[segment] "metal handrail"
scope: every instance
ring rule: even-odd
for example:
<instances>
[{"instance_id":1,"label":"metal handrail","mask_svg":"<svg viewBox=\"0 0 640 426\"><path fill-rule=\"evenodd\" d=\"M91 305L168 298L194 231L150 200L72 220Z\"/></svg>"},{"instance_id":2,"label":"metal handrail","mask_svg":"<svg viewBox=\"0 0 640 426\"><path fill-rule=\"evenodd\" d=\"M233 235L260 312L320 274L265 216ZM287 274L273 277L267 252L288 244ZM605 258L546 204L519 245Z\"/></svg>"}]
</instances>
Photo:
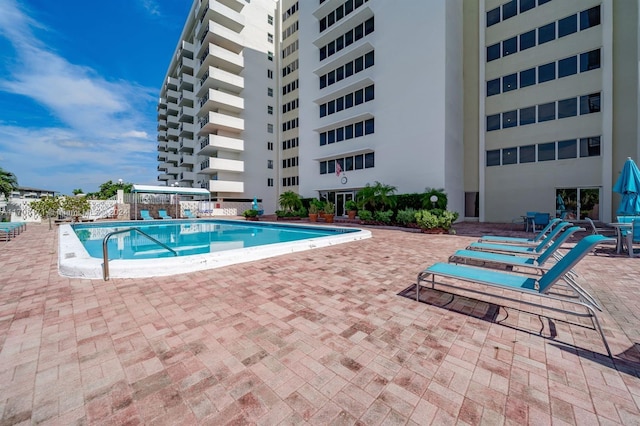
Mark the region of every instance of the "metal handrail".
<instances>
[{"instance_id":1,"label":"metal handrail","mask_svg":"<svg viewBox=\"0 0 640 426\"><path fill-rule=\"evenodd\" d=\"M109 233L104 237L103 242L103 280L108 282L109 278L109 269L108 248L107 244L110 237L114 235L131 231L135 231L141 234L162 247L168 250L174 254L174 256L178 256L177 252L165 244L154 238L149 235L138 228L134 227L118 230Z\"/></svg>"}]
</instances>

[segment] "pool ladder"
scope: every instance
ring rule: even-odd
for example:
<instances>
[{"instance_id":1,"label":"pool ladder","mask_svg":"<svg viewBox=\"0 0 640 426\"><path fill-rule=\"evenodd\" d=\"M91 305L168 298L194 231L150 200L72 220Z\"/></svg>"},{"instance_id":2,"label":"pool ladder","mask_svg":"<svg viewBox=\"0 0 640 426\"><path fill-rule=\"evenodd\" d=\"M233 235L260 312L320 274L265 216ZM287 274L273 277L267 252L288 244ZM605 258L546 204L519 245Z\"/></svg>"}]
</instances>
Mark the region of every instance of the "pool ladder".
<instances>
[{"instance_id":1,"label":"pool ladder","mask_svg":"<svg viewBox=\"0 0 640 426\"><path fill-rule=\"evenodd\" d=\"M134 227L118 230L109 233L104 237L103 242L103 277L104 281L109 281L109 269L108 248L107 244L110 237L114 235L132 231L136 231L155 243L168 250L174 254L174 256L178 256L177 252L165 244L154 238L149 235L138 228Z\"/></svg>"}]
</instances>

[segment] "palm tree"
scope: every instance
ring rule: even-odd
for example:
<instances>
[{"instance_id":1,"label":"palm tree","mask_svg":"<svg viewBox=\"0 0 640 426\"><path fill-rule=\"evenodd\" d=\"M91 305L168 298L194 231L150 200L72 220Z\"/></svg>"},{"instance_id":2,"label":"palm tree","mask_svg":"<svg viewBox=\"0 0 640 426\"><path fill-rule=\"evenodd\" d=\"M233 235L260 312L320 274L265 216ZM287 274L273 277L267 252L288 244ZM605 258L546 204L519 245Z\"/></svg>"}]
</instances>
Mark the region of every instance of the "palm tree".
<instances>
[{"instance_id":1,"label":"palm tree","mask_svg":"<svg viewBox=\"0 0 640 426\"><path fill-rule=\"evenodd\" d=\"M371 211L381 211L387 208L393 208L396 204L397 199L394 195L397 188L393 186L380 183L377 180L372 187L369 183L356 194L356 198L359 209L365 209Z\"/></svg>"},{"instance_id":2,"label":"palm tree","mask_svg":"<svg viewBox=\"0 0 640 426\"><path fill-rule=\"evenodd\" d=\"M290 212L300 209L302 206L302 202L299 195L292 191L287 191L282 193L279 198L279 202L282 208Z\"/></svg>"},{"instance_id":3,"label":"palm tree","mask_svg":"<svg viewBox=\"0 0 640 426\"><path fill-rule=\"evenodd\" d=\"M0 168L0 193L4 194L5 198L8 198L12 192L17 190L18 186L17 177L13 173L3 170L5 169Z\"/></svg>"}]
</instances>

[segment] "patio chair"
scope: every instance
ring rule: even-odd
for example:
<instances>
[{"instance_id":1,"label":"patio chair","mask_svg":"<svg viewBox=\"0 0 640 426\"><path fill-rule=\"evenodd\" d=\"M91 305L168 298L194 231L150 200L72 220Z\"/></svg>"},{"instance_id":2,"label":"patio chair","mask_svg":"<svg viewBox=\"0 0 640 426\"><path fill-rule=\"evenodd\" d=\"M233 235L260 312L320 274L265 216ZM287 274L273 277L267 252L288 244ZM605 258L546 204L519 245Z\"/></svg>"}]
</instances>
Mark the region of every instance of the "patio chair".
<instances>
[{"instance_id":1,"label":"patio chair","mask_svg":"<svg viewBox=\"0 0 640 426\"><path fill-rule=\"evenodd\" d=\"M626 236L626 241L629 257L635 257L633 248L633 244L640 244L640 218L636 217L632 222L632 226L630 230L627 231Z\"/></svg>"},{"instance_id":2,"label":"patio chair","mask_svg":"<svg viewBox=\"0 0 640 426\"><path fill-rule=\"evenodd\" d=\"M159 217L162 219L172 219L172 217L167 214L166 210L160 209L158 212Z\"/></svg>"},{"instance_id":3,"label":"patio chair","mask_svg":"<svg viewBox=\"0 0 640 426\"><path fill-rule=\"evenodd\" d=\"M603 235L609 237L615 237L616 233L615 229L611 228L606 228L596 227L596 226L592 219L588 217L585 217L585 220L589 223L592 234L597 235Z\"/></svg>"},{"instance_id":4,"label":"patio chair","mask_svg":"<svg viewBox=\"0 0 640 426\"><path fill-rule=\"evenodd\" d=\"M486 252L474 250L457 250L454 254L449 257L448 262L458 264L468 264L477 266L498 268L513 267L521 267L534 269L537 274L549 269L549 267L543 266L556 252L575 232L586 230L576 225L565 230L556 241L539 255L530 257L516 256L509 254ZM576 278L578 274L574 274Z\"/></svg>"},{"instance_id":5,"label":"patio chair","mask_svg":"<svg viewBox=\"0 0 640 426\"><path fill-rule=\"evenodd\" d=\"M610 349L596 315L596 310L603 311L597 301L585 290L572 280L566 280L566 276L576 264L598 245L608 238L598 235L590 235L584 238L550 269L538 277L534 277L464 265L445 263L437 263L420 272L417 276L416 287L416 300L419 301L419 293L422 282L430 282L433 289L436 284L455 289L485 296L490 296L514 302L520 305L526 305L577 316L590 318L594 327L600 334L609 356L613 357ZM571 295L557 291L551 292L555 285L562 281L572 290ZM463 281L496 289L499 291L480 290L471 286L460 286L459 281ZM536 302L536 298L509 296L510 292L540 296L540 300ZM586 314L570 308L563 308L566 303L580 306L586 309ZM554 305L548 305L548 301L562 302Z\"/></svg>"},{"instance_id":6,"label":"patio chair","mask_svg":"<svg viewBox=\"0 0 640 426\"><path fill-rule=\"evenodd\" d=\"M532 224L533 228L533 232L535 232L537 226L538 227L542 227L547 226L550 220L550 214L548 213L544 213L536 212L533 218Z\"/></svg>"},{"instance_id":7,"label":"patio chair","mask_svg":"<svg viewBox=\"0 0 640 426\"><path fill-rule=\"evenodd\" d=\"M515 255L529 255L531 256L541 254L549 245L553 244L553 239L565 228L570 225L568 222L561 222L536 246L526 245L504 244L477 242L470 244L467 249L472 250L476 250L492 252L500 252Z\"/></svg>"},{"instance_id":8,"label":"patio chair","mask_svg":"<svg viewBox=\"0 0 640 426\"><path fill-rule=\"evenodd\" d=\"M561 219L555 218L549 222L546 227L541 230L534 238L525 238L515 237L497 236L487 235L480 237L479 242L498 243L526 245L535 245L539 244L546 234L557 224L561 222ZM569 223L565 222L568 227Z\"/></svg>"},{"instance_id":9,"label":"patio chair","mask_svg":"<svg viewBox=\"0 0 640 426\"><path fill-rule=\"evenodd\" d=\"M190 219L194 219L198 217L192 213L190 209L185 209L184 212L184 216Z\"/></svg>"},{"instance_id":10,"label":"patio chair","mask_svg":"<svg viewBox=\"0 0 640 426\"><path fill-rule=\"evenodd\" d=\"M151 216L148 210L140 210L140 214L143 220L154 220L154 217Z\"/></svg>"}]
</instances>

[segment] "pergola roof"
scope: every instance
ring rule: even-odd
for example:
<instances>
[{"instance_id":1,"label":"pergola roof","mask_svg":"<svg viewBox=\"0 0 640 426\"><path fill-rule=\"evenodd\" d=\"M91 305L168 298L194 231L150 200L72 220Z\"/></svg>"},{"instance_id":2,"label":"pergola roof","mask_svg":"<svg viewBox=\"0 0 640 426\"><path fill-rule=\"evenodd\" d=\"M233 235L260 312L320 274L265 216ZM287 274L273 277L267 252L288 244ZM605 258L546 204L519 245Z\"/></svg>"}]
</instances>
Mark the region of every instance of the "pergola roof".
<instances>
[{"instance_id":1,"label":"pergola roof","mask_svg":"<svg viewBox=\"0 0 640 426\"><path fill-rule=\"evenodd\" d=\"M195 195L203 195L210 196L210 191L206 189L202 188L173 187L146 185L142 185L134 184L131 192L156 193L176 194Z\"/></svg>"}]
</instances>

